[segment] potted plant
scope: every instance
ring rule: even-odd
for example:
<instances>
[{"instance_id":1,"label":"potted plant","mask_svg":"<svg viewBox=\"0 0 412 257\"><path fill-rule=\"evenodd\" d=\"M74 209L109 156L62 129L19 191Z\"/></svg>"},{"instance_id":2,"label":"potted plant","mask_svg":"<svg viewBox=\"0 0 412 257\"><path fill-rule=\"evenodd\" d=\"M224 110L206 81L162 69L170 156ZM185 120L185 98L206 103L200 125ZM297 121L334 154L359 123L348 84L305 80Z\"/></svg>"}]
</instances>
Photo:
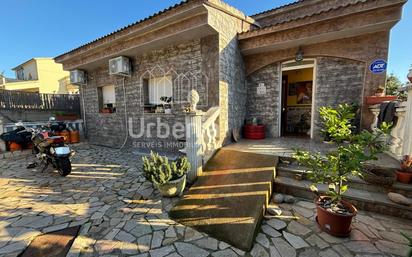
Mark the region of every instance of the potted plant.
<instances>
[{"instance_id":1,"label":"potted plant","mask_svg":"<svg viewBox=\"0 0 412 257\"><path fill-rule=\"evenodd\" d=\"M396 171L397 180L402 183L406 183L407 184L411 182L412 178L412 155L405 155L401 161L400 168L401 169Z\"/></svg>"},{"instance_id":2,"label":"potted plant","mask_svg":"<svg viewBox=\"0 0 412 257\"><path fill-rule=\"evenodd\" d=\"M366 104L369 105L374 105L379 104L383 102L390 101L394 101L398 99L398 97L397 96L389 95L385 95L385 87L381 86L379 86L376 90L373 96L367 96L365 99Z\"/></svg>"},{"instance_id":3,"label":"potted plant","mask_svg":"<svg viewBox=\"0 0 412 257\"><path fill-rule=\"evenodd\" d=\"M315 183L311 186L311 190L317 195L315 202L317 209L317 215L316 219L321 229L330 234L336 236L348 236L351 231L351 223L352 219L357 213L356 207L349 202L342 199L343 194L347 191L348 187L346 183L349 175L356 175L360 176L364 161L376 159L376 154L384 151L387 147L386 143L381 140L381 135L389 131L377 129L374 133L367 131L363 131L356 135L351 135L351 144L342 144L338 146L336 150L329 152L325 155L304 151L296 150L294 156L300 165L307 166L311 171L307 176ZM317 188L317 184L328 184L328 189L323 196L320 194Z\"/></svg>"},{"instance_id":4,"label":"potted plant","mask_svg":"<svg viewBox=\"0 0 412 257\"><path fill-rule=\"evenodd\" d=\"M386 96L385 95L385 87L381 86L380 86L376 89L375 94L375 96L380 97Z\"/></svg>"},{"instance_id":5,"label":"potted plant","mask_svg":"<svg viewBox=\"0 0 412 257\"><path fill-rule=\"evenodd\" d=\"M170 114L172 113L171 104L170 104L172 101L172 97L168 97L164 96L159 99L163 102L163 107L165 115L166 114Z\"/></svg>"},{"instance_id":6,"label":"potted plant","mask_svg":"<svg viewBox=\"0 0 412 257\"><path fill-rule=\"evenodd\" d=\"M186 184L186 174L190 169L190 164L186 157L181 157L174 161L169 161L167 157L161 156L157 153L151 152L150 157L143 157L143 168L145 176L149 181L153 183L155 187L159 190L162 195L166 197L174 197L182 194Z\"/></svg>"},{"instance_id":7,"label":"potted plant","mask_svg":"<svg viewBox=\"0 0 412 257\"><path fill-rule=\"evenodd\" d=\"M321 134L323 135L325 143L334 143L332 142L340 143L344 141L347 141L352 133L353 128L352 124L355 118L355 106L347 104L341 104L336 107L338 108L326 107L320 107L319 111L321 122Z\"/></svg>"},{"instance_id":8,"label":"potted plant","mask_svg":"<svg viewBox=\"0 0 412 257\"><path fill-rule=\"evenodd\" d=\"M102 108L101 111L101 113L112 113L112 109L110 108Z\"/></svg>"}]
</instances>

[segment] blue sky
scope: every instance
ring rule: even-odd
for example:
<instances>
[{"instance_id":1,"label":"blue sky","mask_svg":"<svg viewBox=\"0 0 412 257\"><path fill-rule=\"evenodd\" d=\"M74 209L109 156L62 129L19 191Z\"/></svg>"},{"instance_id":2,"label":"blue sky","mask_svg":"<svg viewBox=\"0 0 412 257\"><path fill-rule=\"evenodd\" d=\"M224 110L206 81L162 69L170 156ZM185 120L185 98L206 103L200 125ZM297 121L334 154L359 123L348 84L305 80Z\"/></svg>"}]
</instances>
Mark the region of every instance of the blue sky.
<instances>
[{"instance_id":1,"label":"blue sky","mask_svg":"<svg viewBox=\"0 0 412 257\"><path fill-rule=\"evenodd\" d=\"M78 46L152 14L180 1L177 0L58 0L1 0L1 6L0 25L2 23L0 41L0 72L5 71L6 76L15 77L11 68L33 57L54 57ZM403 20L392 30L388 71L397 74L404 82L409 67L412 63L412 51L410 47L412 40L412 3L408 2L404 11ZM248 14L252 14L292 2L292 0L261 0L257 1L243 0L227 0L225 1Z\"/></svg>"}]
</instances>

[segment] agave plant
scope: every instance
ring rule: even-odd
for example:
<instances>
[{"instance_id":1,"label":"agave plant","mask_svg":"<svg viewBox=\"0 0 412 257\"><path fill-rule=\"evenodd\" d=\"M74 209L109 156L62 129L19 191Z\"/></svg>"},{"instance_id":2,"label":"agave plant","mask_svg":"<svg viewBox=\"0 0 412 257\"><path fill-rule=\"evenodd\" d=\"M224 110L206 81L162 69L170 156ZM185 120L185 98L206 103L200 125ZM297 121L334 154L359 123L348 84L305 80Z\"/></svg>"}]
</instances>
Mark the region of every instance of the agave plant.
<instances>
[{"instance_id":1,"label":"agave plant","mask_svg":"<svg viewBox=\"0 0 412 257\"><path fill-rule=\"evenodd\" d=\"M142 157L143 163L143 170L146 178L150 181L155 184L162 185L172 180L178 179L187 173L190 169L190 164L186 157L181 157L174 161L170 161L166 156L161 156L157 153L151 152L150 157L145 157L147 156Z\"/></svg>"}]
</instances>

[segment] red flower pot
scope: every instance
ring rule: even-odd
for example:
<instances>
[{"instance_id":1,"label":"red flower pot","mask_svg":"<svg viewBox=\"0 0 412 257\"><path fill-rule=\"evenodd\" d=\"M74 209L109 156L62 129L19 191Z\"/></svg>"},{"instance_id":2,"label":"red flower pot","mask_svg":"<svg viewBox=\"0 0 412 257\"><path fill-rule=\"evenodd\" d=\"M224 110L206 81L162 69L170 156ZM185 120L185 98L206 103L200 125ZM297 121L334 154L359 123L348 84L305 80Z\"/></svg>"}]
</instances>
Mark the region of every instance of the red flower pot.
<instances>
[{"instance_id":1,"label":"red flower pot","mask_svg":"<svg viewBox=\"0 0 412 257\"><path fill-rule=\"evenodd\" d=\"M397 178L398 181L402 183L409 184L411 182L412 178L412 172L406 172L397 170L396 172Z\"/></svg>"},{"instance_id":2,"label":"red flower pot","mask_svg":"<svg viewBox=\"0 0 412 257\"><path fill-rule=\"evenodd\" d=\"M331 212L320 206L316 198L315 203L317 207L317 215L316 220L320 228L327 233L339 237L348 237L351 231L351 226L352 218L357 215L357 210L352 204L346 201L342 200L341 199L341 203L351 211L351 215L345 215Z\"/></svg>"},{"instance_id":3,"label":"red flower pot","mask_svg":"<svg viewBox=\"0 0 412 257\"><path fill-rule=\"evenodd\" d=\"M265 126L263 125L244 125L243 128L243 134L244 138L249 139L259 140L260 139L265 139Z\"/></svg>"}]
</instances>

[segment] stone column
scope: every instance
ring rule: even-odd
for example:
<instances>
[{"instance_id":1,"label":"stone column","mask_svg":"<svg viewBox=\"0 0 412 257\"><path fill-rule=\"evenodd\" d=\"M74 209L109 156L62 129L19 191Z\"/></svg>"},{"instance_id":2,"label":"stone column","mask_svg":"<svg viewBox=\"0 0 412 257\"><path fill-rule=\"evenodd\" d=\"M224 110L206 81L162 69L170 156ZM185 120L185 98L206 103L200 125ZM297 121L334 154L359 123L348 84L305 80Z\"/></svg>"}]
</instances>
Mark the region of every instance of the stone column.
<instances>
[{"instance_id":1,"label":"stone column","mask_svg":"<svg viewBox=\"0 0 412 257\"><path fill-rule=\"evenodd\" d=\"M3 152L3 154L6 150L6 143L2 140L0 138L0 152ZM4 133L5 132L3 124L5 123L3 123L3 119L4 118L0 117L0 134Z\"/></svg>"},{"instance_id":2,"label":"stone column","mask_svg":"<svg viewBox=\"0 0 412 257\"><path fill-rule=\"evenodd\" d=\"M376 127L377 129L378 120L378 116L380 112L380 104L376 104L378 105L373 105L369 107L369 109L373 115L374 116L373 121L371 125L371 129L374 130Z\"/></svg>"},{"instance_id":3,"label":"stone column","mask_svg":"<svg viewBox=\"0 0 412 257\"><path fill-rule=\"evenodd\" d=\"M202 145L203 140L202 139L203 136L202 131L202 119L203 113L199 112L190 112L185 115L186 135L186 154L189 161L191 165L191 169L188 174L188 179L189 183L193 183L197 178L198 176L202 174L202 160L203 156Z\"/></svg>"},{"instance_id":4,"label":"stone column","mask_svg":"<svg viewBox=\"0 0 412 257\"><path fill-rule=\"evenodd\" d=\"M396 126L392 128L391 133L392 138L390 148L391 152L397 156L398 157L402 155L402 149L404 133L405 124L404 117L405 119L406 106L402 101L396 109L396 113L397 121Z\"/></svg>"},{"instance_id":5,"label":"stone column","mask_svg":"<svg viewBox=\"0 0 412 257\"><path fill-rule=\"evenodd\" d=\"M405 124L405 128L403 136L403 145L402 154L405 155L411 155L412 153L412 83L409 83L404 89L408 90L407 91L408 98L406 106Z\"/></svg>"}]
</instances>

